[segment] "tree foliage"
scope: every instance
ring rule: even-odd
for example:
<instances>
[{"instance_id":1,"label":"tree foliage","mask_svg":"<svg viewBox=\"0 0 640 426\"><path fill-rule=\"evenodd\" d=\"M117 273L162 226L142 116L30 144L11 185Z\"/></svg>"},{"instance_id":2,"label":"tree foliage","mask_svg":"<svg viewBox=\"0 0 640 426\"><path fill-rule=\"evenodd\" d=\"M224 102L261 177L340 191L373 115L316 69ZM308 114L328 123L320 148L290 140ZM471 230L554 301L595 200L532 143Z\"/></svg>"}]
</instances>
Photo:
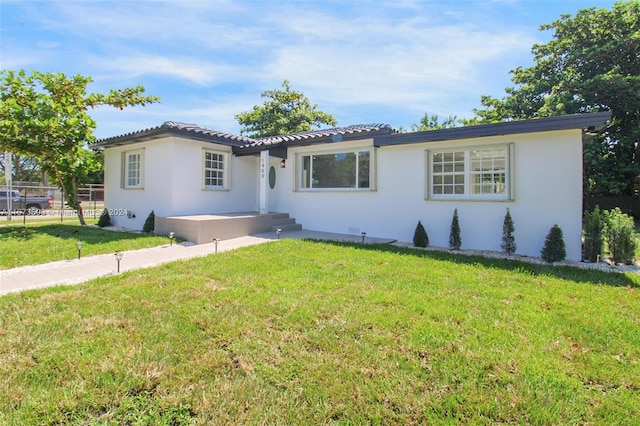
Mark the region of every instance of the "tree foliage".
<instances>
[{"instance_id":1,"label":"tree foliage","mask_svg":"<svg viewBox=\"0 0 640 426\"><path fill-rule=\"evenodd\" d=\"M635 0L617 2L611 10L591 8L579 10L575 16L563 15L558 20L540 27L541 31L553 31L553 39L545 44L535 44L532 49L535 66L512 69L514 87L508 87L502 100L483 95L481 102L484 108L474 110L477 117L466 124L496 122L513 119L522 119L608 110L612 112L612 125L600 135L586 140L584 153L585 193L593 195L614 195L632 192L633 178L640 173L640 152L637 147L640 136L640 1Z\"/></svg>"},{"instance_id":2,"label":"tree foliage","mask_svg":"<svg viewBox=\"0 0 640 426\"><path fill-rule=\"evenodd\" d=\"M419 123L411 125L411 131L417 132L420 131L425 131L445 129L450 128L454 128L458 126L459 121L456 116L449 115L448 117L442 119L436 114L431 115L426 112L422 118L421 118Z\"/></svg>"},{"instance_id":3,"label":"tree foliage","mask_svg":"<svg viewBox=\"0 0 640 426\"><path fill-rule=\"evenodd\" d=\"M454 211L451 226L450 228L449 247L452 250L460 250L461 246L461 232L458 215L457 208Z\"/></svg>"},{"instance_id":4,"label":"tree foliage","mask_svg":"<svg viewBox=\"0 0 640 426\"><path fill-rule=\"evenodd\" d=\"M429 239L426 230L420 221L419 221L414 232L413 240L414 246L424 248L429 246Z\"/></svg>"},{"instance_id":5,"label":"tree foliage","mask_svg":"<svg viewBox=\"0 0 640 426\"><path fill-rule=\"evenodd\" d=\"M31 156L12 155L11 159L12 181L29 182L41 182L43 174L36 158ZM6 170L5 161L5 157L6 153L0 151L0 183L4 183Z\"/></svg>"},{"instance_id":6,"label":"tree foliage","mask_svg":"<svg viewBox=\"0 0 640 426\"><path fill-rule=\"evenodd\" d=\"M541 256L543 260L549 263L559 262L566 258L566 249L562 229L556 224L554 224L547 235L541 252Z\"/></svg>"},{"instance_id":7,"label":"tree foliage","mask_svg":"<svg viewBox=\"0 0 640 426\"><path fill-rule=\"evenodd\" d=\"M633 264L635 261L635 252L637 248L637 242L634 221L632 217L623 213L618 207L609 211L605 211L606 222L605 229L605 236L613 262L617 264Z\"/></svg>"},{"instance_id":8,"label":"tree foliage","mask_svg":"<svg viewBox=\"0 0 640 426\"><path fill-rule=\"evenodd\" d=\"M338 123L332 115L320 111L316 104L312 105L309 100L303 93L291 90L288 80L284 80L281 90L269 90L261 93L261 97L267 98L263 105L255 105L252 110L240 113L235 116L236 120L242 125L241 134L254 138L279 135L283 135L310 131L324 124L334 126Z\"/></svg>"},{"instance_id":9,"label":"tree foliage","mask_svg":"<svg viewBox=\"0 0 640 426\"><path fill-rule=\"evenodd\" d=\"M140 86L118 90L111 90L108 94L94 93L87 94L87 86L93 79L81 75L67 76L62 73L48 73L32 72L29 76L23 69L17 72L4 70L0 74L1 91L0 96L0 150L37 158L39 165L63 191L69 206L77 210L81 225L85 223L77 194L78 184L99 166L100 157L84 147L96 140L93 134L96 124L87 111L102 105L109 105L122 109L127 106L144 105L158 101L157 97L144 95L144 88Z\"/></svg>"},{"instance_id":10,"label":"tree foliage","mask_svg":"<svg viewBox=\"0 0 640 426\"><path fill-rule=\"evenodd\" d=\"M586 211L584 214L583 226L584 238L584 258L592 262L596 262L602 254L602 248L604 240L604 232L606 221L605 212L600 209L598 205L591 211Z\"/></svg>"},{"instance_id":11,"label":"tree foliage","mask_svg":"<svg viewBox=\"0 0 640 426\"><path fill-rule=\"evenodd\" d=\"M506 253L509 256L515 252L517 248L515 241L515 226L512 217L508 208L504 218L503 223L503 230L501 247Z\"/></svg>"}]
</instances>

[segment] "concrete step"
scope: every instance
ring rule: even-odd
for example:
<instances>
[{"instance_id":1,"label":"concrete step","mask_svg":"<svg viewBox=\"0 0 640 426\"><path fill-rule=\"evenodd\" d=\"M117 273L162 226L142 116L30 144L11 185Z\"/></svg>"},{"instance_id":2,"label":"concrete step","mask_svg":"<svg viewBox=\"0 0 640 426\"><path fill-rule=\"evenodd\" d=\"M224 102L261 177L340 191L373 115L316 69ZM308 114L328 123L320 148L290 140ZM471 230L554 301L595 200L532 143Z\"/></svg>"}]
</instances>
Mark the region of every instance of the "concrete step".
<instances>
[{"instance_id":1,"label":"concrete step","mask_svg":"<svg viewBox=\"0 0 640 426\"><path fill-rule=\"evenodd\" d=\"M302 230L302 226L301 224L291 223L293 224L280 225L276 226L272 226L272 231L275 232L279 229L283 232L298 230Z\"/></svg>"},{"instance_id":2,"label":"concrete step","mask_svg":"<svg viewBox=\"0 0 640 426\"><path fill-rule=\"evenodd\" d=\"M287 218L274 219L273 218L271 222L272 226L278 227L292 224L296 224L296 220L292 218L287 217Z\"/></svg>"}]
</instances>

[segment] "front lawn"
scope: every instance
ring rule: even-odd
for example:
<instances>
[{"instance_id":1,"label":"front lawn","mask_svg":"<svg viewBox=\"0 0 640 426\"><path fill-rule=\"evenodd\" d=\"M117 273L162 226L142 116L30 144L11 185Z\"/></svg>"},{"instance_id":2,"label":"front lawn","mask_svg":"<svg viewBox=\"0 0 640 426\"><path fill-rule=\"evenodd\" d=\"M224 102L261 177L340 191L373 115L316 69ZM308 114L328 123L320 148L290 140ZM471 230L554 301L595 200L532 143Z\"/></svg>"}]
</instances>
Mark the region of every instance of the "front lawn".
<instances>
[{"instance_id":1,"label":"front lawn","mask_svg":"<svg viewBox=\"0 0 640 426\"><path fill-rule=\"evenodd\" d=\"M83 244L81 255L85 256L151 247L169 243L165 236L136 233L112 231L91 226L80 226L75 219L75 224L69 220L70 223L45 224L39 223L29 223L25 226L21 225L0 226L0 270L61 260L77 258L77 242L81 240Z\"/></svg>"},{"instance_id":2,"label":"front lawn","mask_svg":"<svg viewBox=\"0 0 640 426\"><path fill-rule=\"evenodd\" d=\"M284 240L100 279L81 285L11 294L0 298L0 421L9 424L380 424L505 423L540 424L627 424L640 417L640 281L637 276L544 266L391 247Z\"/></svg>"}]
</instances>

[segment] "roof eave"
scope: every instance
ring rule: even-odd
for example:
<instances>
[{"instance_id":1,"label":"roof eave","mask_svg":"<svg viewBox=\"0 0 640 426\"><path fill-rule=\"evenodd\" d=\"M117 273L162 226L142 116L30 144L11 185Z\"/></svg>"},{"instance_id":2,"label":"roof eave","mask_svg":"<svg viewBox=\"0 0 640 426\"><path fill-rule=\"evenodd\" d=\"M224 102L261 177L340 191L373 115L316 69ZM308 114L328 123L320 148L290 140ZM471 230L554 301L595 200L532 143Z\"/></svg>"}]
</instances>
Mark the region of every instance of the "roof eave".
<instances>
[{"instance_id":1,"label":"roof eave","mask_svg":"<svg viewBox=\"0 0 640 426\"><path fill-rule=\"evenodd\" d=\"M419 132L389 135L389 137L379 141L377 146L384 146L443 141L459 139L466 139L548 131L579 129L592 133L601 131L610 124L611 112L604 112L590 113L523 120L454 128Z\"/></svg>"}]
</instances>

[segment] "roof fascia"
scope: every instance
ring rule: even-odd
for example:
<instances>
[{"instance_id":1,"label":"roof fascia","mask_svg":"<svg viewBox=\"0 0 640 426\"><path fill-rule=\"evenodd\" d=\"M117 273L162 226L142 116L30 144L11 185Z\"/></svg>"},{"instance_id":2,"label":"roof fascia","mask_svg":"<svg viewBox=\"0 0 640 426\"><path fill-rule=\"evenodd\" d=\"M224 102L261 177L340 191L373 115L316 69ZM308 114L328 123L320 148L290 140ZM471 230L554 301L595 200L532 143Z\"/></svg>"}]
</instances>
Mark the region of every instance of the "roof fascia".
<instances>
[{"instance_id":1,"label":"roof fascia","mask_svg":"<svg viewBox=\"0 0 640 426\"><path fill-rule=\"evenodd\" d=\"M598 112L590 113L505 122L428 131L410 133L392 134L385 138L381 138L376 141L378 147L419 143L476 138L548 131L579 129L590 132L599 132L610 124L611 112Z\"/></svg>"}]
</instances>

